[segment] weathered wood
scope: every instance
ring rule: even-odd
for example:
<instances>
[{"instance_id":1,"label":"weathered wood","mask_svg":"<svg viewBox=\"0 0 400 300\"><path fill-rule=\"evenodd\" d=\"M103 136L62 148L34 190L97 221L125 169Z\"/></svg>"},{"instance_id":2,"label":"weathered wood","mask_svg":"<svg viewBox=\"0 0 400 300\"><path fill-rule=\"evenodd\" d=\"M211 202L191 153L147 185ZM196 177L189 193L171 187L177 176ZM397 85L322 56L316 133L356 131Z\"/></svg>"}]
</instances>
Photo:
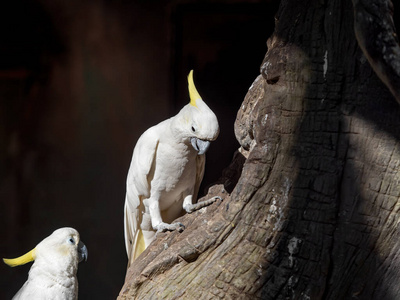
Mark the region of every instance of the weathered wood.
<instances>
[{"instance_id":1,"label":"weathered wood","mask_svg":"<svg viewBox=\"0 0 400 300\"><path fill-rule=\"evenodd\" d=\"M127 272L126 281L118 299L217 299L400 299L399 222L398 216L400 189L398 185L400 178L400 108L387 89L373 72L358 45L353 30L353 6L347 1L300 1L282 0L277 16L275 32L268 42L268 51L261 66L261 73L250 88L238 113L234 130L241 147L219 184L212 187L206 198L219 194L224 200L192 214L183 216L180 220L187 228L182 234L176 232L161 234Z\"/></svg>"},{"instance_id":2,"label":"weathered wood","mask_svg":"<svg viewBox=\"0 0 400 300\"><path fill-rule=\"evenodd\" d=\"M353 0L354 8L354 25L356 36L360 46L375 72L390 90L400 104L400 48L395 26L392 18L393 12L393 4L391 0Z\"/></svg>"}]
</instances>

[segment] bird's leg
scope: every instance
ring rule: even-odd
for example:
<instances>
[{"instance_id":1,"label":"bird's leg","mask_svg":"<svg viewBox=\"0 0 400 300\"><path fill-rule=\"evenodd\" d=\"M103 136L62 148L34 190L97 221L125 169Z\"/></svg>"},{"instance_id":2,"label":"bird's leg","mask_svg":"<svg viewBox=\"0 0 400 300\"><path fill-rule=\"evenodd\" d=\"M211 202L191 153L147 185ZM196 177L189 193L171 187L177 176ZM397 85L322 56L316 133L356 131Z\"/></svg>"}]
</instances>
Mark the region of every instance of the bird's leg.
<instances>
[{"instance_id":1,"label":"bird's leg","mask_svg":"<svg viewBox=\"0 0 400 300\"><path fill-rule=\"evenodd\" d=\"M211 204L217 201L218 200L222 200L222 198L218 196L210 198L210 199L193 204L192 201L192 195L187 195L189 196L185 197L183 205L183 209L188 213L191 213L202 208Z\"/></svg>"},{"instance_id":2,"label":"bird's leg","mask_svg":"<svg viewBox=\"0 0 400 300\"><path fill-rule=\"evenodd\" d=\"M158 200L150 198L146 200L148 200L148 204L151 221L152 226L155 231L159 232L172 231L176 230L180 232L181 232L186 228L183 224L178 222L170 224L163 222L162 219L160 211L159 204Z\"/></svg>"}]
</instances>

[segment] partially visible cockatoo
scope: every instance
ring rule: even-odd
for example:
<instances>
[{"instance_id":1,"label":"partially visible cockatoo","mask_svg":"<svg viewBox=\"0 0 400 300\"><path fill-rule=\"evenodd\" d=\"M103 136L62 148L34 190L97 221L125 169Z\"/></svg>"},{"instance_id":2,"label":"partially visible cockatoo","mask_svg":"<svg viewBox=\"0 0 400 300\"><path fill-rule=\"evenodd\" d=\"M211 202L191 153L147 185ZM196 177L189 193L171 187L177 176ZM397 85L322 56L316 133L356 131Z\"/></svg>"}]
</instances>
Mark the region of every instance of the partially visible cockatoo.
<instances>
[{"instance_id":1,"label":"partially visible cockatoo","mask_svg":"<svg viewBox=\"0 0 400 300\"><path fill-rule=\"evenodd\" d=\"M125 243L129 261L128 267L153 240L157 231L178 230L183 230L184 226L180 223L170 223L185 212L191 212L210 204L220 198L217 197L194 204L197 199L198 190L204 174L205 160L205 154L211 141L215 140L219 133L219 125L215 115L202 99L196 89L193 80L193 70L188 75L188 85L190 97L190 103L183 107L178 114L146 130L138 140L134 150L127 178L125 206Z\"/></svg>"},{"instance_id":2,"label":"partially visible cockatoo","mask_svg":"<svg viewBox=\"0 0 400 300\"><path fill-rule=\"evenodd\" d=\"M66 227L56 230L49 236L40 242L34 249L22 256L14 259L3 259L5 263L12 267L22 265L32 261L34 262L29 271L28 279L22 287L13 298L13 300L23 299L70 300L78 299L78 283L76 275L78 267L78 263L87 259L88 253L86 246L80 240L79 234L75 229Z\"/></svg>"}]
</instances>

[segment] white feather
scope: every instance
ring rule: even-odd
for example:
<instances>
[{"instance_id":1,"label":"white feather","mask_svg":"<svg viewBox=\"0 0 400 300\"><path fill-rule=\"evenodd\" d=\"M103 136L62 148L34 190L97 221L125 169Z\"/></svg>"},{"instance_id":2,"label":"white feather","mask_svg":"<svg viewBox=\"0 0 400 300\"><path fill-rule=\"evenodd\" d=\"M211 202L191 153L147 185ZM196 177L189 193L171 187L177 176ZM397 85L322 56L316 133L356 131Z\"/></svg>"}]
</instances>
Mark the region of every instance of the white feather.
<instances>
[{"instance_id":1,"label":"white feather","mask_svg":"<svg viewBox=\"0 0 400 300\"><path fill-rule=\"evenodd\" d=\"M62 228L55 231L36 246L35 250L36 256L35 260L29 272L28 279L25 283L13 298L14 300L31 299L72 300L77 299L78 295L78 283L76 275L78 267L79 258L77 250L77 245L79 242L79 234L74 228ZM77 242L73 245L69 243L69 238L73 238Z\"/></svg>"},{"instance_id":2,"label":"white feather","mask_svg":"<svg viewBox=\"0 0 400 300\"><path fill-rule=\"evenodd\" d=\"M219 132L218 122L215 115L201 99L196 99L196 106L188 104L175 116L160 123L148 129L138 140L134 150L127 178L125 208L125 241L129 264L150 244L161 225L168 224L183 214L183 203L197 201L197 195L204 173L205 155L199 155L190 142L191 137L209 141L215 140ZM144 246L137 246L143 242L139 238L139 234L143 234Z\"/></svg>"}]
</instances>

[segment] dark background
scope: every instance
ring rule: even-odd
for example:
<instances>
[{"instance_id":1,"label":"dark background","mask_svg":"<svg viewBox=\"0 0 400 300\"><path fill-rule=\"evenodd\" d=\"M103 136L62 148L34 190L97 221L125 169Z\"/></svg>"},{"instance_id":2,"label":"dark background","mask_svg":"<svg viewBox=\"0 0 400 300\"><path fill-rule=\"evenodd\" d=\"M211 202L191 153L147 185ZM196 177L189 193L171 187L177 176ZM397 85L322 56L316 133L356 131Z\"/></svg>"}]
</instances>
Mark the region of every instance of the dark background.
<instances>
[{"instance_id":1,"label":"dark background","mask_svg":"<svg viewBox=\"0 0 400 300\"><path fill-rule=\"evenodd\" d=\"M79 299L115 299L123 284L127 262L123 237L123 209L125 193L125 181L134 145L141 133L149 127L175 114L189 101L186 80L188 72L193 68L196 86L205 101L216 114L220 123L220 136L209 149L203 186L209 185L219 177L223 168L228 165L238 145L234 136L233 125L237 112L250 85L259 73L259 67L267 49L266 42L273 30L278 1L103 1L17 0L0 3L0 253L1 257L16 257L28 251L57 228L68 226L76 228L89 251L89 258L86 264L79 264ZM0 299L10 299L24 283L31 264L15 268L0 264Z\"/></svg>"}]
</instances>

